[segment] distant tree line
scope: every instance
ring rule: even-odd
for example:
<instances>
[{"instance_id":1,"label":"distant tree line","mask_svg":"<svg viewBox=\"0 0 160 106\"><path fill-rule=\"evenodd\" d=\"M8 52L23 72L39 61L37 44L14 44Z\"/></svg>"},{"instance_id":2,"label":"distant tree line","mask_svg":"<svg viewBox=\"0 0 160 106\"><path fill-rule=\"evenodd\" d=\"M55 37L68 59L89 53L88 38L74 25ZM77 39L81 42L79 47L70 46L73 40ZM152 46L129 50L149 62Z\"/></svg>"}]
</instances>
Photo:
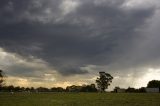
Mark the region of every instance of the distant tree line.
<instances>
[{"instance_id":1,"label":"distant tree line","mask_svg":"<svg viewBox=\"0 0 160 106\"><path fill-rule=\"evenodd\" d=\"M3 71L1 69L0 71L0 92L96 92L100 91L101 92L105 92L106 89L108 89L108 85L109 87L112 82L113 78L110 74L109 74L105 72L99 72L99 77L97 77L96 82L97 86L94 84L78 86L77 85L67 86L66 88L58 87L47 88L45 87L40 87L36 88L32 87L24 87L16 86L16 87L12 85L8 86L5 86L5 77L6 77ZM137 89L132 87L128 87L127 89L122 89L119 87L115 87L113 91L110 92L120 92L118 91L122 92L135 93L142 93L146 92L146 87L142 87ZM153 81L149 81L147 85L147 88L159 88L160 91L160 81L156 80L151 80Z\"/></svg>"},{"instance_id":2,"label":"distant tree line","mask_svg":"<svg viewBox=\"0 0 160 106\"><path fill-rule=\"evenodd\" d=\"M75 86L77 85L67 86L65 89L61 87L55 87L51 88L41 87L36 88L32 87L24 87L16 86L16 87L12 85L10 86L1 86L0 88L0 92L96 92L98 91L95 86L95 84L91 84L91 85Z\"/></svg>"}]
</instances>

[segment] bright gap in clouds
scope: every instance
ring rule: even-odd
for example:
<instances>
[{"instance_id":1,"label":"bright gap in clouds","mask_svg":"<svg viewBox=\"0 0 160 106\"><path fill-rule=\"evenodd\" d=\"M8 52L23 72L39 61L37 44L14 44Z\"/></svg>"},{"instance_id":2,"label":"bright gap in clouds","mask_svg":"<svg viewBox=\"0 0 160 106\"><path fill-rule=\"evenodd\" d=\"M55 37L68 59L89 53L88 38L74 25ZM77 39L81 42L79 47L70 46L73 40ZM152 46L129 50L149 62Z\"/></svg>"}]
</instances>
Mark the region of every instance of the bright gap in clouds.
<instances>
[{"instance_id":1,"label":"bright gap in clouds","mask_svg":"<svg viewBox=\"0 0 160 106\"><path fill-rule=\"evenodd\" d=\"M75 10L78 5L78 1L76 0L64 0L60 6L60 8L62 11L63 15L66 15L71 12Z\"/></svg>"},{"instance_id":2,"label":"bright gap in clouds","mask_svg":"<svg viewBox=\"0 0 160 106\"><path fill-rule=\"evenodd\" d=\"M148 69L149 70L145 73L147 74L142 75L142 77L137 80L135 86L136 87L138 87L136 88L143 86L141 87L146 87L148 82L152 80L160 80L160 69L157 69L152 68Z\"/></svg>"}]
</instances>

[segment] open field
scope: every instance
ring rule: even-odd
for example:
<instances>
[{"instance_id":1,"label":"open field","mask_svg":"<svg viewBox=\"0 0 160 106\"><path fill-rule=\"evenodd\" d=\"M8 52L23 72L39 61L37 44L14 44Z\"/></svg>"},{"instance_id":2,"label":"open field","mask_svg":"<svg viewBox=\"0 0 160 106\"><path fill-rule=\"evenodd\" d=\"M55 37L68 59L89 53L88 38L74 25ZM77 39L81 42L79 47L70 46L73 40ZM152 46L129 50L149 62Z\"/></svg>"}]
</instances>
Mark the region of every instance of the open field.
<instances>
[{"instance_id":1,"label":"open field","mask_svg":"<svg viewBox=\"0 0 160 106\"><path fill-rule=\"evenodd\" d=\"M144 93L146 94L140 93L139 94L133 93L117 93L119 94L113 93L34 93L30 94L26 93L16 93L12 94L6 93L0 93L0 106L160 106L160 94L156 93L154 94L150 94Z\"/></svg>"}]
</instances>

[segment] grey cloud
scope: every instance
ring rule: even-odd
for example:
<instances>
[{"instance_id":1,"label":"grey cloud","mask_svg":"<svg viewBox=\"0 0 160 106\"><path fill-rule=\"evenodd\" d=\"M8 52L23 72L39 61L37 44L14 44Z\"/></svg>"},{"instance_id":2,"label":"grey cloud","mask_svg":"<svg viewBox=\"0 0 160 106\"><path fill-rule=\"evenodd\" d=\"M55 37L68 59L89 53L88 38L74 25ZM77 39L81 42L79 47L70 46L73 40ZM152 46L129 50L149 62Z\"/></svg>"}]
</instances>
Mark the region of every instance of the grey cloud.
<instances>
[{"instance_id":1,"label":"grey cloud","mask_svg":"<svg viewBox=\"0 0 160 106\"><path fill-rule=\"evenodd\" d=\"M51 18L55 18L59 15L61 11L60 11L58 6L61 4L62 0L45 0L47 1L39 0L26 0L28 1L22 0L23 1L15 0L2 0L1 3L1 8L0 15L3 20L2 23L4 22L9 24L13 23L22 22L28 21L26 22L33 21L42 21L40 22L47 21L49 18L50 20L50 16L54 16L52 17ZM53 12L49 14L49 11L51 11Z\"/></svg>"},{"instance_id":2,"label":"grey cloud","mask_svg":"<svg viewBox=\"0 0 160 106\"><path fill-rule=\"evenodd\" d=\"M154 7L134 9L123 9L121 6L127 1L123 0L118 1L114 0L99 1L95 0L85 0L79 1L79 6L73 11L63 16L59 7L63 1L61 0L47 0L43 1L39 0L37 5L34 0L27 1L23 0L20 1L16 0L9 0L11 1L2 0L0 14L0 22L3 24L0 28L0 38L1 46L6 50L10 52L15 52L21 55L26 57L30 55L40 58L49 63L49 65L53 67L58 70L58 72L64 75L81 74L89 73L81 68L89 65L93 65L102 66L106 65L110 67L110 70L113 70L113 67L122 68L122 70L125 66L129 68L140 62L132 60L134 59L129 60L126 56L130 57L131 48L136 48L135 44L141 37L136 29L140 29L146 24L146 20L153 16L155 9ZM5 9L7 5L13 5L14 9L8 12ZM119 61L119 66L112 65ZM46 13L47 9L51 9L49 13ZM141 64L145 64L145 61L141 60Z\"/></svg>"}]
</instances>

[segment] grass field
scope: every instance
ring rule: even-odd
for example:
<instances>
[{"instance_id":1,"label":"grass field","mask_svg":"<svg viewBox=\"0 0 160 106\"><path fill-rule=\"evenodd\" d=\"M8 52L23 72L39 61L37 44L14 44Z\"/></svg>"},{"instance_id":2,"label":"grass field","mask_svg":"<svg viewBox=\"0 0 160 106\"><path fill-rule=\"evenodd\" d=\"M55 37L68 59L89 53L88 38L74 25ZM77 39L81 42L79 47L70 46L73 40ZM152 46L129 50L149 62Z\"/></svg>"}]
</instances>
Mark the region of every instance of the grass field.
<instances>
[{"instance_id":1,"label":"grass field","mask_svg":"<svg viewBox=\"0 0 160 106\"><path fill-rule=\"evenodd\" d=\"M144 93L146 94L141 93L137 94L133 93L117 93L119 94L113 93L38 93L40 94L34 93L30 94L26 93L16 93L12 94L6 93L0 93L0 106L160 106L160 94L150 94Z\"/></svg>"}]
</instances>

